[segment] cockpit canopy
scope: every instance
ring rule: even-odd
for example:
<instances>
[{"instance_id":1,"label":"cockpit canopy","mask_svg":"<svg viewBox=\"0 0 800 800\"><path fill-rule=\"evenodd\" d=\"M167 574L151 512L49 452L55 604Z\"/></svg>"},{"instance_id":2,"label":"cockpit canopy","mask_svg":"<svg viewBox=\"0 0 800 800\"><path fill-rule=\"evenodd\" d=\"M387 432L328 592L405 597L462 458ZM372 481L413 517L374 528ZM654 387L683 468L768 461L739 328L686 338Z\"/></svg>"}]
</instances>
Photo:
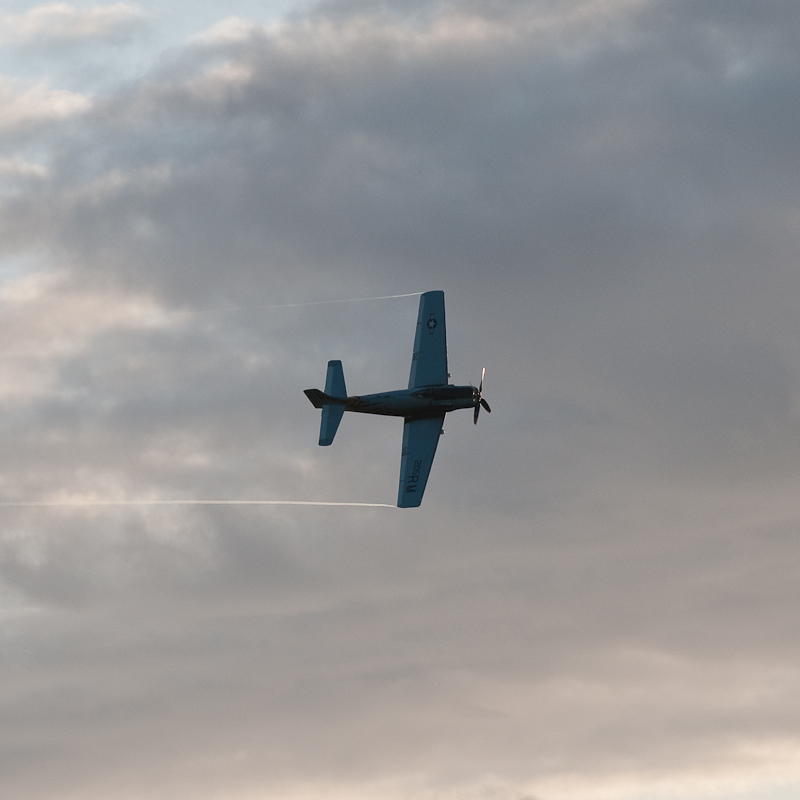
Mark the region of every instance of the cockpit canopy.
<instances>
[{"instance_id":1,"label":"cockpit canopy","mask_svg":"<svg viewBox=\"0 0 800 800\"><path fill-rule=\"evenodd\" d=\"M449 385L441 386L425 387L412 392L411 396L433 401L448 401L477 399L477 391L474 387L468 386L458 386Z\"/></svg>"}]
</instances>

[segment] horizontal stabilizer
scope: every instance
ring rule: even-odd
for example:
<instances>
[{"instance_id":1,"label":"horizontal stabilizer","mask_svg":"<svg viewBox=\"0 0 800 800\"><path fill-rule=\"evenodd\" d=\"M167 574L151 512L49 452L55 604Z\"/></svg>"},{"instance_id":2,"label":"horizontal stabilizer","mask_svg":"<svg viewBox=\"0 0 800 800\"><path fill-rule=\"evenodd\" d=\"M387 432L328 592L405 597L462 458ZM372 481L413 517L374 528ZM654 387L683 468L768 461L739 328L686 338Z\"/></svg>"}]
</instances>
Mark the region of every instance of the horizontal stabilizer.
<instances>
[{"instance_id":1,"label":"horizontal stabilizer","mask_svg":"<svg viewBox=\"0 0 800 800\"><path fill-rule=\"evenodd\" d=\"M341 360L332 360L328 362L325 390L325 394L331 397L345 399L347 395L342 364Z\"/></svg>"},{"instance_id":2,"label":"horizontal stabilizer","mask_svg":"<svg viewBox=\"0 0 800 800\"><path fill-rule=\"evenodd\" d=\"M345 410L345 405L332 405L327 403L323 406L322 413L319 443L320 446L327 446L331 445Z\"/></svg>"},{"instance_id":3,"label":"horizontal stabilizer","mask_svg":"<svg viewBox=\"0 0 800 800\"><path fill-rule=\"evenodd\" d=\"M322 402L322 410L319 445L328 446L332 443L345 410L346 399L347 395L341 360L330 360L328 364L325 389L325 393L319 393L320 397L313 398L307 390L306 394L316 407L315 399Z\"/></svg>"}]
</instances>

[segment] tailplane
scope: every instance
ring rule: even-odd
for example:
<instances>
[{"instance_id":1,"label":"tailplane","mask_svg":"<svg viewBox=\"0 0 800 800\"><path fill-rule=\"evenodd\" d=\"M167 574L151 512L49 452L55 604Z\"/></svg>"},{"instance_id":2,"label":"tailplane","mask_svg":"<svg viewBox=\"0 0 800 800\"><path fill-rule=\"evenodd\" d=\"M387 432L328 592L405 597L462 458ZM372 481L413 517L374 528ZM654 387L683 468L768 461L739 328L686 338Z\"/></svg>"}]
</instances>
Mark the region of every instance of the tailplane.
<instances>
[{"instance_id":1,"label":"tailplane","mask_svg":"<svg viewBox=\"0 0 800 800\"><path fill-rule=\"evenodd\" d=\"M315 407L322 409L319 445L326 446L331 445L345 410L345 404L347 395L341 360L333 360L328 363L325 390L324 394L317 389L304 390L306 395Z\"/></svg>"}]
</instances>

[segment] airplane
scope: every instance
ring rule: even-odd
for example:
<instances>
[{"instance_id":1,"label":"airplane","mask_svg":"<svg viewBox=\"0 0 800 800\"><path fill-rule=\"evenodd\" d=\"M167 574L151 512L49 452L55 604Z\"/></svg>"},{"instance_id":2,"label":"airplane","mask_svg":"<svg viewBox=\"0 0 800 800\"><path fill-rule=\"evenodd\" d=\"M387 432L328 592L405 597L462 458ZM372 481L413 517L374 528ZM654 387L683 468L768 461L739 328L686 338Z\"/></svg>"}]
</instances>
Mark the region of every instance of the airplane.
<instances>
[{"instance_id":1,"label":"airplane","mask_svg":"<svg viewBox=\"0 0 800 800\"><path fill-rule=\"evenodd\" d=\"M485 367L482 372L479 387L448 385L448 378L444 291L429 291L421 295L408 389L361 396L347 396L341 360L328 361L325 390L308 389L304 392L315 408L322 409L319 446L328 446L332 444L344 411L404 417L404 424L399 489L397 506L403 508L420 507L446 414L456 409L474 408L473 420L476 425L481 407L490 413L491 409L482 395Z\"/></svg>"}]
</instances>

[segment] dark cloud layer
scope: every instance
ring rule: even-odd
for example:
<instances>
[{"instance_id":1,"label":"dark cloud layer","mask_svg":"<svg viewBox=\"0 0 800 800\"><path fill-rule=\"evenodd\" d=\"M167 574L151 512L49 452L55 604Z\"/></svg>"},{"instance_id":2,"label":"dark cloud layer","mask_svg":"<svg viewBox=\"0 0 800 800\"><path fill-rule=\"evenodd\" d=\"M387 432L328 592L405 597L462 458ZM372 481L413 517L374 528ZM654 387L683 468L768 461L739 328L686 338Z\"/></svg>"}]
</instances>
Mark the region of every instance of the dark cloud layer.
<instances>
[{"instance_id":1,"label":"dark cloud layer","mask_svg":"<svg viewBox=\"0 0 800 800\"><path fill-rule=\"evenodd\" d=\"M282 797L565 798L745 796L797 787L798 475L800 471L797 176L798 9L789 2L475 2L466 3L325 3L278 26L228 20L162 58L140 79L91 98L17 91L17 121L0 119L0 248L8 268L0 289L4 447L0 460L1 498L256 498L391 502L395 498L401 430L398 420L345 418L333 448L316 447L318 417L301 390L322 383L327 359L342 358L350 392L403 387L408 377L416 299L285 309L275 304L445 289L452 379L474 382L485 364L492 416L449 418L422 510L278 508L1 509L0 594L3 598L0 785L8 796L36 798Z\"/></svg>"}]
</instances>

